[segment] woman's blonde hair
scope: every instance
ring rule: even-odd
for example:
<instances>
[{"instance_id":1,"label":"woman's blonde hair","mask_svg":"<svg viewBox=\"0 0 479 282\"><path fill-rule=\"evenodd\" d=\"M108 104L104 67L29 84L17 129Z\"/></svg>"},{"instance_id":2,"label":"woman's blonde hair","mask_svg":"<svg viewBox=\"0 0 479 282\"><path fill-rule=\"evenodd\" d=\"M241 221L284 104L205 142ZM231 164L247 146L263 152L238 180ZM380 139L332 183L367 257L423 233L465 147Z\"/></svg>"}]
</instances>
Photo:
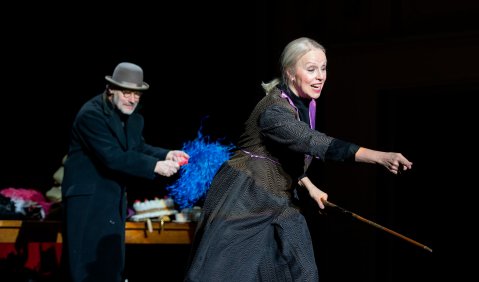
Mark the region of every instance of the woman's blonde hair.
<instances>
[{"instance_id":1,"label":"woman's blonde hair","mask_svg":"<svg viewBox=\"0 0 479 282\"><path fill-rule=\"evenodd\" d=\"M326 51L324 47L313 39L306 37L302 37L294 40L287 44L283 50L280 59L280 64L282 80L275 78L267 83L262 82L262 86L267 95L270 92L278 85L283 81L287 85L289 85L288 71L294 70L294 67L299 59L305 54L310 51L314 49L319 49L326 53Z\"/></svg>"}]
</instances>

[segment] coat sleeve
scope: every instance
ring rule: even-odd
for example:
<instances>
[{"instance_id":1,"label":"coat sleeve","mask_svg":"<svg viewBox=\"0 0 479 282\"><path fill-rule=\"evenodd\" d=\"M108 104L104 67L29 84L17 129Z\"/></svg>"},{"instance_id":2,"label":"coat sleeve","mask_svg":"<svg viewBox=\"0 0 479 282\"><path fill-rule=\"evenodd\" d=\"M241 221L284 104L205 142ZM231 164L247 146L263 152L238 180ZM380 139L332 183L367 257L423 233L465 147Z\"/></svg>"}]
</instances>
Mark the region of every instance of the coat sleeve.
<instances>
[{"instance_id":1,"label":"coat sleeve","mask_svg":"<svg viewBox=\"0 0 479 282\"><path fill-rule=\"evenodd\" d=\"M359 148L357 145L331 137L321 132L310 128L308 124L297 119L295 114L294 109L275 104L267 108L260 116L259 123L262 135L276 143L284 145L291 150L301 153L310 155L323 160L343 161L352 159Z\"/></svg>"},{"instance_id":2,"label":"coat sleeve","mask_svg":"<svg viewBox=\"0 0 479 282\"><path fill-rule=\"evenodd\" d=\"M74 125L74 133L84 149L97 161L101 163L106 169L130 175L151 179L155 178L154 168L163 151L159 150L157 155L150 155L144 152L135 150L128 150L121 146L119 140L112 127L108 125L108 121L99 111L85 111L78 116Z\"/></svg>"}]
</instances>

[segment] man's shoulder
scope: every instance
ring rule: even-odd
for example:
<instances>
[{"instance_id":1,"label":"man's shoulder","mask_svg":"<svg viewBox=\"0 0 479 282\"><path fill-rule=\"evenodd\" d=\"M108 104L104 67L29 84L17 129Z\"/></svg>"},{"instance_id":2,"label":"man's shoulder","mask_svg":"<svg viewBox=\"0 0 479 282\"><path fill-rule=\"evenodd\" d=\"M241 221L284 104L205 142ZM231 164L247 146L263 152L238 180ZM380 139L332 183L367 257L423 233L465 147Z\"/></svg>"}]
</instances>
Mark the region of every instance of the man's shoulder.
<instances>
[{"instance_id":1,"label":"man's shoulder","mask_svg":"<svg viewBox=\"0 0 479 282\"><path fill-rule=\"evenodd\" d=\"M80 113L81 111L96 110L101 110L104 106L103 96L102 93L91 98L83 104L81 108L80 109Z\"/></svg>"},{"instance_id":2,"label":"man's shoulder","mask_svg":"<svg viewBox=\"0 0 479 282\"><path fill-rule=\"evenodd\" d=\"M88 116L101 116L105 115L105 111L101 95L98 95L93 97L83 104L77 114L77 119Z\"/></svg>"}]
</instances>

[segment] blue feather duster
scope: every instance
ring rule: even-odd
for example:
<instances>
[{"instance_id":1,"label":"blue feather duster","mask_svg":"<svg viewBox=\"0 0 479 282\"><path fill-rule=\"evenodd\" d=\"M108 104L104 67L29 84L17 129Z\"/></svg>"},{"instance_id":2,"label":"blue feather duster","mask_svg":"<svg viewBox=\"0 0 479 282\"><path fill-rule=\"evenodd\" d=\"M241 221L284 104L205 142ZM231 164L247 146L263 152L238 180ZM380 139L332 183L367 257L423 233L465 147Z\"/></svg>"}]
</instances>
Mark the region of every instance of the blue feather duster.
<instances>
[{"instance_id":1,"label":"blue feather duster","mask_svg":"<svg viewBox=\"0 0 479 282\"><path fill-rule=\"evenodd\" d=\"M206 193L216 173L223 163L230 158L234 145L224 145L217 141L211 141L208 136L204 136L199 129L197 138L184 144L182 150L186 152L190 157L187 164L182 166L179 171L179 178L172 184L166 187L170 197L178 204L181 209L191 207L206 195Z\"/></svg>"}]
</instances>

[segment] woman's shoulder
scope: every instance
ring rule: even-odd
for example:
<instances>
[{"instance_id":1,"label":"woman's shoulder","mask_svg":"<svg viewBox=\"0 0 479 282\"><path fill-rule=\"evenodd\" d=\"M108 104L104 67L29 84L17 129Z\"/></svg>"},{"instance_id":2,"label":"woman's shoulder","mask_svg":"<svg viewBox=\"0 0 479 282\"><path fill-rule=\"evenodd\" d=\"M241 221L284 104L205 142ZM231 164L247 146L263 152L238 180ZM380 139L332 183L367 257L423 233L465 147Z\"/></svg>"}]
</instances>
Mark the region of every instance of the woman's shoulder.
<instances>
[{"instance_id":1,"label":"woman's shoulder","mask_svg":"<svg viewBox=\"0 0 479 282\"><path fill-rule=\"evenodd\" d=\"M281 95L281 91L279 90L274 90L269 93L260 100L257 104L253 112L258 116L263 115L269 115L268 112L275 113L282 113L295 114L296 112L294 108L289 104L288 100Z\"/></svg>"},{"instance_id":2,"label":"woman's shoulder","mask_svg":"<svg viewBox=\"0 0 479 282\"><path fill-rule=\"evenodd\" d=\"M291 106L287 99L284 96L279 88L275 88L267 94L260 102L261 103L265 105L275 105L284 106L290 108Z\"/></svg>"}]
</instances>

